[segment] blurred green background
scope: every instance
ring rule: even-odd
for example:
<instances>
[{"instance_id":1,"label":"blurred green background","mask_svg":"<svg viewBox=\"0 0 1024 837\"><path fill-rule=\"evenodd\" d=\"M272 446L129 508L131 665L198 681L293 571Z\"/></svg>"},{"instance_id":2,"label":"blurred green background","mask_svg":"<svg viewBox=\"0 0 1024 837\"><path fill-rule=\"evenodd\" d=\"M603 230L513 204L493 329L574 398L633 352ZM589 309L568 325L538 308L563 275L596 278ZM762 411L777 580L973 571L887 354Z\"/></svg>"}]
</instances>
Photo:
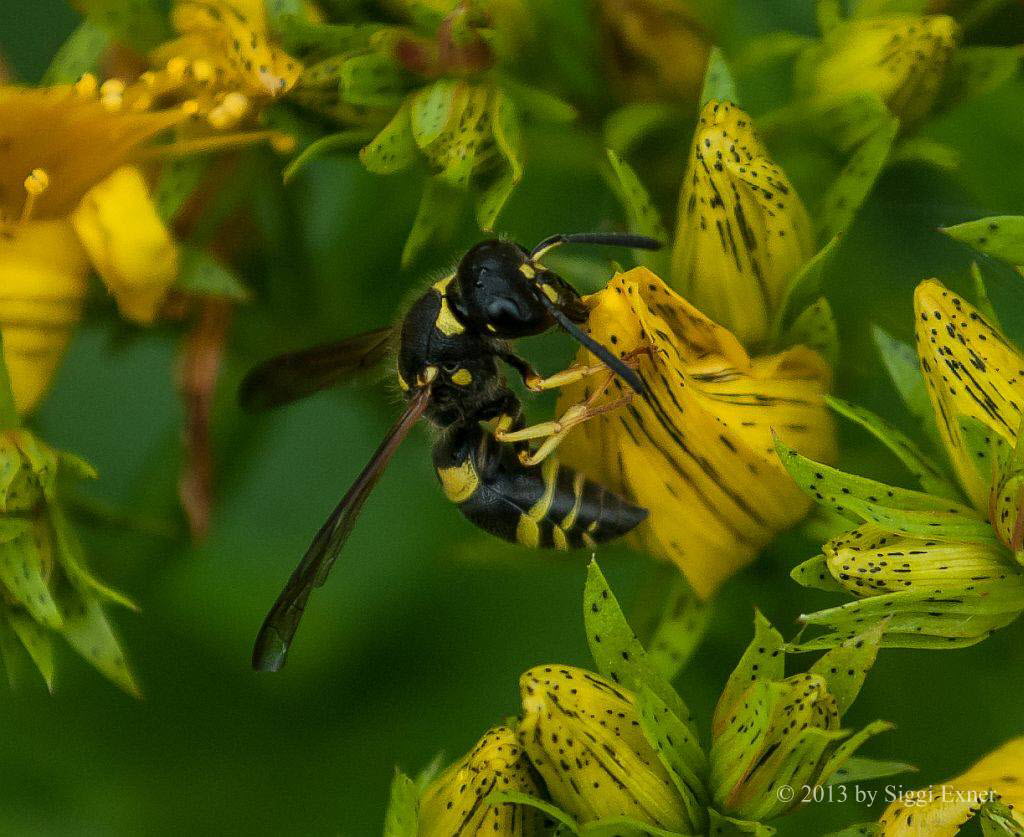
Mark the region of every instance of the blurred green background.
<instances>
[{"instance_id":1,"label":"blurred green background","mask_svg":"<svg viewBox=\"0 0 1024 837\"><path fill-rule=\"evenodd\" d=\"M415 271L400 271L399 256L422 185L415 176L375 177L350 158L317 162L286 190L278 184L278 159L255 157L251 201L259 235L238 264L257 297L237 315L217 409L218 505L208 541L195 548L183 537L153 537L100 522L83 528L98 573L137 599L143 612L115 615L146 698L132 701L67 651L62 657L55 696L30 679L19 691L0 690L0 834L378 834L393 766L415 771L440 750L459 756L489 724L516 711L519 672L540 662L590 663L579 616L586 555L535 554L488 539L464 521L436 487L423 430L405 444L368 505L331 583L316 594L286 671L274 677L249 671L250 643L267 607L314 532L389 425L399 399L385 386L329 392L266 418L242 417L233 406L233 389L249 364L272 353L386 323L428 272L450 261L478 236L467 221L453 249L435 249ZM964 289L969 254L936 234L935 227L987 215L1024 213L1024 86L1008 84L929 126L927 134L953 144L964 160L956 173L905 165L888 170L846 240L826 286L844 341L836 390L910 428L881 370L868 335L872 321L905 338L911 333L911 291L919 279L935 274ZM130 337L101 322L80 331L36 424L45 440L89 458L102 474L91 495L138 516L180 523L174 495L182 414L172 386L177 337L156 331ZM1024 620L974 648L953 652L884 651L848 718L848 726L883 717L897 722L897 731L873 740L864 754L915 762L921 773L890 781L915 787L953 776L1005 739L1024 732ZM724 588L702 649L676 685L705 721L730 669L749 639L754 605L790 634L798 614L835 601L791 583L787 569L816 551L815 545L791 534ZM501 230L528 244L556 231L585 230L618 222L622 213L593 166L577 161L575 128L527 135L528 175L500 221ZM16 79L35 82L77 18L61 0L6 0L0 4L0 49ZM757 32L782 27L812 32L811 0L736 3L738 25ZM817 834L880 814L852 803L816 805L775 824L782 834ZM907 476L862 433L842 427L843 460L866 473L908 483ZM601 563L624 602L636 601L653 568L646 558L608 549ZM1024 289L1012 274L993 275L990 290L1012 334L1024 338ZM534 342L527 351L545 371L567 362L573 347L554 337ZM689 136L682 134L675 177L660 190L674 193Z\"/></svg>"}]
</instances>

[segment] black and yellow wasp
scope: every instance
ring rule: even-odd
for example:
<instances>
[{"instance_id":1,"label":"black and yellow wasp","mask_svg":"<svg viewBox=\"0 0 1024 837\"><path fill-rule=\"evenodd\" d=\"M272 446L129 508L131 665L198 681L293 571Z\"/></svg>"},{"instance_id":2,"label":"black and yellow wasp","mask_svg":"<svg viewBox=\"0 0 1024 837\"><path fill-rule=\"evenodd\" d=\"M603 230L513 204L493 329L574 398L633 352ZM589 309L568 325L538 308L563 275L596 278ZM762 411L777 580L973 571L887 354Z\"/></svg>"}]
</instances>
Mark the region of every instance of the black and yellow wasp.
<instances>
[{"instance_id":1,"label":"black and yellow wasp","mask_svg":"<svg viewBox=\"0 0 1024 837\"><path fill-rule=\"evenodd\" d=\"M562 243L601 244L656 249L661 243L648 238L623 234L574 234L549 237L531 251L506 240L487 240L476 245L463 256L456 269L415 300L397 328L380 329L331 344L272 358L254 369L241 384L242 405L252 411L281 405L334 385L385 360L397 347L397 377L406 400L405 410L317 534L264 621L254 647L253 666L261 671L281 668L312 589L322 584L348 537L363 504L402 440L422 416L439 431L433 450L433 463L445 494L471 522L498 537L532 547L570 548L594 545L626 533L644 520L647 512L560 464L550 453L569 429L597 412L615 408L632 396L595 408L581 404L557 421L525 427L521 403L499 370L499 360L514 368L530 390L539 391L603 372L623 379L639 394L645 389L628 356L616 356L581 330L589 311L573 287L540 263L544 254ZM512 350L509 340L543 333L557 324L602 362L594 366L575 366L544 380ZM546 439L536 450L530 450L531 439Z\"/></svg>"}]
</instances>

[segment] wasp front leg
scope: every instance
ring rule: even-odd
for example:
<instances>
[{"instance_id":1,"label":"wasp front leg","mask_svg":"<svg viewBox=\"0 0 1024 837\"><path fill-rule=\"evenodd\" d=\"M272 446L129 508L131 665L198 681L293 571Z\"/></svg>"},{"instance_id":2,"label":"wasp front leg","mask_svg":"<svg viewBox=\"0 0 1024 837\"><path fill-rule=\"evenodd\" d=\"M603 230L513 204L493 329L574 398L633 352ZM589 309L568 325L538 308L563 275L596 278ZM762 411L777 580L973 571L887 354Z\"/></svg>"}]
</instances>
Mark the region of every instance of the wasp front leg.
<instances>
[{"instance_id":1,"label":"wasp front leg","mask_svg":"<svg viewBox=\"0 0 1024 837\"><path fill-rule=\"evenodd\" d=\"M571 385L594 375L609 371L608 366L603 363L587 364L575 363L565 369L544 378L527 366L530 375L523 375L524 383L528 389L534 392L541 392ZM639 358L644 355L650 355L654 350L654 346L641 346L623 355L622 360L631 368L637 368Z\"/></svg>"}]
</instances>

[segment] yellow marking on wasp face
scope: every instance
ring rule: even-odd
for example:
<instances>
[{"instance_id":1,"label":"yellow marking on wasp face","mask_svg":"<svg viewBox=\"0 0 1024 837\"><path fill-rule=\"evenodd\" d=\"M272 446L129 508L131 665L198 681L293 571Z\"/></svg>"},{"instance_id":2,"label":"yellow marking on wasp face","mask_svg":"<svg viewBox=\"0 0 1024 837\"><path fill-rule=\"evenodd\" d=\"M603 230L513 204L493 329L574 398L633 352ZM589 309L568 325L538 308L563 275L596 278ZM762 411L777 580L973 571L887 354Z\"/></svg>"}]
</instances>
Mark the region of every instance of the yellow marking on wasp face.
<instances>
[{"instance_id":1,"label":"yellow marking on wasp face","mask_svg":"<svg viewBox=\"0 0 1024 837\"><path fill-rule=\"evenodd\" d=\"M451 376L451 381L460 386L466 386L470 384L473 379L471 374L468 369L460 368Z\"/></svg>"},{"instance_id":2,"label":"yellow marking on wasp face","mask_svg":"<svg viewBox=\"0 0 1024 837\"><path fill-rule=\"evenodd\" d=\"M583 533L582 538L583 544L588 548L595 548L597 545L595 540L587 533Z\"/></svg>"},{"instance_id":3,"label":"yellow marking on wasp face","mask_svg":"<svg viewBox=\"0 0 1024 837\"><path fill-rule=\"evenodd\" d=\"M486 327L489 332L494 333L497 331L496 327L490 323L486 323Z\"/></svg>"},{"instance_id":4,"label":"yellow marking on wasp face","mask_svg":"<svg viewBox=\"0 0 1024 837\"><path fill-rule=\"evenodd\" d=\"M418 386L424 386L432 382L437 376L439 370L437 366L430 365L426 367L423 372L417 376L416 382Z\"/></svg>"},{"instance_id":5,"label":"yellow marking on wasp face","mask_svg":"<svg viewBox=\"0 0 1024 837\"><path fill-rule=\"evenodd\" d=\"M573 485L574 499L574 504L560 524L561 528L567 531L571 530L575 523L582 501L582 496L585 477L583 473L577 473L574 478Z\"/></svg>"},{"instance_id":6,"label":"yellow marking on wasp face","mask_svg":"<svg viewBox=\"0 0 1024 837\"><path fill-rule=\"evenodd\" d=\"M444 468L438 468L437 472L441 481L443 490L447 498L453 503L460 504L469 499L479 486L479 477L471 461L467 461L459 466Z\"/></svg>"},{"instance_id":7,"label":"yellow marking on wasp face","mask_svg":"<svg viewBox=\"0 0 1024 837\"><path fill-rule=\"evenodd\" d=\"M555 548L559 550L565 551L570 548L566 534L563 529L556 525L552 528L553 543Z\"/></svg>"},{"instance_id":8,"label":"yellow marking on wasp face","mask_svg":"<svg viewBox=\"0 0 1024 837\"><path fill-rule=\"evenodd\" d=\"M536 276L536 272L532 265L528 263L523 263L519 268L520 272L528 279L532 279Z\"/></svg>"},{"instance_id":9,"label":"yellow marking on wasp face","mask_svg":"<svg viewBox=\"0 0 1024 837\"><path fill-rule=\"evenodd\" d=\"M447 288L455 276L447 276L432 286L441 295L441 305L435 321L435 327L446 336L451 336L462 333L466 330L461 322L456 318L447 301Z\"/></svg>"},{"instance_id":10,"label":"yellow marking on wasp face","mask_svg":"<svg viewBox=\"0 0 1024 837\"><path fill-rule=\"evenodd\" d=\"M540 286L543 293L553 302L558 302L558 296L557 292L554 287L550 285L545 284Z\"/></svg>"},{"instance_id":11,"label":"yellow marking on wasp face","mask_svg":"<svg viewBox=\"0 0 1024 837\"><path fill-rule=\"evenodd\" d=\"M536 548L539 544L539 524L526 515L521 515L517 525L516 538L517 542L527 547Z\"/></svg>"},{"instance_id":12,"label":"yellow marking on wasp face","mask_svg":"<svg viewBox=\"0 0 1024 837\"><path fill-rule=\"evenodd\" d=\"M409 385L407 381L402 377L400 373L398 375L398 382L400 387L402 391L409 391Z\"/></svg>"}]
</instances>

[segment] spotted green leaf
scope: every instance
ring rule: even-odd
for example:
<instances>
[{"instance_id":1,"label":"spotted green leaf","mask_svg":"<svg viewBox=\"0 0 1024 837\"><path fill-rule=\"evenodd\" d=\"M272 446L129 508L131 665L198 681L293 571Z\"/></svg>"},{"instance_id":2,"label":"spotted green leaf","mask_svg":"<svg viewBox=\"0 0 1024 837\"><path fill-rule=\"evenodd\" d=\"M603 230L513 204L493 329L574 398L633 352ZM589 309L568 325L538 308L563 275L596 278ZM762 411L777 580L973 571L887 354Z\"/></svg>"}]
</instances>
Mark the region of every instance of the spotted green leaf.
<instances>
[{"instance_id":1,"label":"spotted green leaf","mask_svg":"<svg viewBox=\"0 0 1024 837\"><path fill-rule=\"evenodd\" d=\"M498 217L518 184L510 169L502 172L484 188L478 200L476 210L477 221L480 229L488 232L493 230Z\"/></svg>"},{"instance_id":2,"label":"spotted green leaf","mask_svg":"<svg viewBox=\"0 0 1024 837\"><path fill-rule=\"evenodd\" d=\"M53 561L48 533L43 533L37 540L33 530L27 530L24 534L12 540L0 544L0 582L4 595L26 609L33 619L50 628L59 630L62 626L62 617L47 581Z\"/></svg>"},{"instance_id":3,"label":"spotted green leaf","mask_svg":"<svg viewBox=\"0 0 1024 837\"><path fill-rule=\"evenodd\" d=\"M344 130L321 137L308 145L288 163L283 172L283 182L288 183L309 163L324 156L337 152L348 152L363 146L374 138L374 133L365 129L354 128Z\"/></svg>"},{"instance_id":4,"label":"spotted green leaf","mask_svg":"<svg viewBox=\"0 0 1024 837\"><path fill-rule=\"evenodd\" d=\"M833 772L827 783L832 785L871 780L895 775L908 772L916 772L917 768L913 765L904 762L880 760L864 757L853 756Z\"/></svg>"},{"instance_id":5,"label":"spotted green leaf","mask_svg":"<svg viewBox=\"0 0 1024 837\"><path fill-rule=\"evenodd\" d=\"M130 695L140 697L140 692L128 667L118 641L102 609L98 595L88 590L76 589L70 585L62 585L56 592L63 620L62 633L70 645L85 659L113 682Z\"/></svg>"},{"instance_id":6,"label":"spotted green leaf","mask_svg":"<svg viewBox=\"0 0 1024 837\"><path fill-rule=\"evenodd\" d=\"M1024 265L1024 216L994 216L943 228L945 234L974 248L981 252L1013 265Z\"/></svg>"},{"instance_id":7,"label":"spotted green leaf","mask_svg":"<svg viewBox=\"0 0 1024 837\"><path fill-rule=\"evenodd\" d=\"M96 70L103 54L110 45L110 33L94 20L87 18L78 26L61 46L44 74L42 81L43 85L71 84L75 82L84 74Z\"/></svg>"},{"instance_id":8,"label":"spotted green leaf","mask_svg":"<svg viewBox=\"0 0 1024 837\"><path fill-rule=\"evenodd\" d=\"M837 647L827 652L812 665L808 672L821 676L827 684L829 692L835 697L839 714L843 715L853 703L863 684L868 672L875 662L881 637L886 627L885 623L880 622L859 635L844 641Z\"/></svg>"},{"instance_id":9,"label":"spotted green leaf","mask_svg":"<svg viewBox=\"0 0 1024 837\"><path fill-rule=\"evenodd\" d=\"M671 831L627 817L609 817L596 821L586 823L580 826L578 833L587 837L626 837L626 835L651 835L651 837L687 837L680 832Z\"/></svg>"},{"instance_id":10,"label":"spotted green leaf","mask_svg":"<svg viewBox=\"0 0 1024 837\"><path fill-rule=\"evenodd\" d=\"M572 817L550 802L536 798L520 791L494 791L485 800L487 804L493 805L510 803L529 806L538 809L571 834L579 834L580 830L578 825Z\"/></svg>"},{"instance_id":11,"label":"spotted green leaf","mask_svg":"<svg viewBox=\"0 0 1024 837\"><path fill-rule=\"evenodd\" d=\"M400 106L403 96L402 75L398 66L390 57L374 52L351 56L340 65L338 90L341 100L352 105L384 108Z\"/></svg>"},{"instance_id":12,"label":"spotted green leaf","mask_svg":"<svg viewBox=\"0 0 1024 837\"><path fill-rule=\"evenodd\" d=\"M783 337L781 346L803 345L815 350L833 367L838 361L839 353L839 335L831 307L826 298L821 297L801 312Z\"/></svg>"},{"instance_id":13,"label":"spotted green leaf","mask_svg":"<svg viewBox=\"0 0 1024 837\"><path fill-rule=\"evenodd\" d=\"M710 605L697 596L683 577L675 575L661 617L656 627L647 652L648 661L668 682L672 682L697 648L705 633L711 610Z\"/></svg>"},{"instance_id":14,"label":"spotted green leaf","mask_svg":"<svg viewBox=\"0 0 1024 837\"><path fill-rule=\"evenodd\" d=\"M584 620L589 646L599 673L637 693L643 685L649 687L684 723L691 723L691 714L679 696L646 658L646 652L629 625L596 562L592 560L589 565L584 595Z\"/></svg>"},{"instance_id":15,"label":"spotted green leaf","mask_svg":"<svg viewBox=\"0 0 1024 837\"><path fill-rule=\"evenodd\" d=\"M415 782L400 770L396 768L391 784L389 800L385 815L383 833L384 837L417 837L418 827L418 800L420 792Z\"/></svg>"},{"instance_id":16,"label":"spotted green leaf","mask_svg":"<svg viewBox=\"0 0 1024 837\"><path fill-rule=\"evenodd\" d=\"M871 737L894 729L895 725L886 721L873 721L839 744L827 761L821 771L819 782L826 783L832 775L846 763L860 747Z\"/></svg>"},{"instance_id":17,"label":"spotted green leaf","mask_svg":"<svg viewBox=\"0 0 1024 837\"><path fill-rule=\"evenodd\" d=\"M826 403L837 413L864 428L883 444L905 465L919 482L923 490L929 494L956 500L962 499L959 489L949 479L938 465L929 457L904 433L873 412L834 396L825 396Z\"/></svg>"},{"instance_id":18,"label":"spotted green leaf","mask_svg":"<svg viewBox=\"0 0 1024 837\"><path fill-rule=\"evenodd\" d=\"M628 225L630 232L651 237L667 243L668 236L659 213L632 167L610 149L607 152L613 176L612 184L626 212ZM670 255L667 248L659 251L635 250L633 254L637 262L647 267L660 276L668 275Z\"/></svg>"},{"instance_id":19,"label":"spotted green leaf","mask_svg":"<svg viewBox=\"0 0 1024 837\"><path fill-rule=\"evenodd\" d=\"M875 837L881 833L881 826L876 822L855 824L836 832L831 832L823 837Z\"/></svg>"},{"instance_id":20,"label":"spotted green leaf","mask_svg":"<svg viewBox=\"0 0 1024 837\"><path fill-rule=\"evenodd\" d=\"M96 594L105 600L134 611L138 611L138 607L129 597L105 584L93 575L88 568L83 547L73 527L60 507L56 504L50 504L48 509L50 523L54 536L54 548L59 556L59 561L71 583L81 589Z\"/></svg>"},{"instance_id":21,"label":"spotted green leaf","mask_svg":"<svg viewBox=\"0 0 1024 837\"><path fill-rule=\"evenodd\" d=\"M440 139L458 117L464 104L468 91L468 85L463 81L452 79L441 79L422 89L411 97L409 109L412 135L419 148L425 149Z\"/></svg>"},{"instance_id":22,"label":"spotted green leaf","mask_svg":"<svg viewBox=\"0 0 1024 837\"><path fill-rule=\"evenodd\" d=\"M938 432L936 428L934 415L924 379L920 371L916 354L911 346L891 336L878 326L872 326L872 337L887 373L903 402L912 415L919 421L931 439L938 444Z\"/></svg>"},{"instance_id":23,"label":"spotted green leaf","mask_svg":"<svg viewBox=\"0 0 1024 837\"><path fill-rule=\"evenodd\" d=\"M777 338L785 327L819 297L825 273L829 267L841 240L841 236L837 235L832 238L800 268L788 285L778 309L778 313L772 329Z\"/></svg>"},{"instance_id":24,"label":"spotted green leaf","mask_svg":"<svg viewBox=\"0 0 1024 837\"><path fill-rule=\"evenodd\" d=\"M719 813L713 809L709 809L711 828L709 833L721 837L737 837L741 835L754 835L754 837L770 837L776 833L775 829L762 823L732 818Z\"/></svg>"},{"instance_id":25,"label":"spotted green leaf","mask_svg":"<svg viewBox=\"0 0 1024 837\"><path fill-rule=\"evenodd\" d=\"M738 105L742 104L739 100L734 79L722 52L718 47L711 47L699 102L702 107L710 101L728 101Z\"/></svg>"},{"instance_id":26,"label":"spotted green leaf","mask_svg":"<svg viewBox=\"0 0 1024 837\"><path fill-rule=\"evenodd\" d=\"M791 578L803 586L828 592L847 593L847 589L833 577L828 567L826 555L820 554L799 564L790 573Z\"/></svg>"},{"instance_id":27,"label":"spotted green leaf","mask_svg":"<svg viewBox=\"0 0 1024 837\"><path fill-rule=\"evenodd\" d=\"M712 723L713 736L717 737L726 727L739 702L752 683L781 680L784 676L785 660L784 650L785 644L781 635L759 611L755 611L754 622L754 636L729 677L716 706Z\"/></svg>"},{"instance_id":28,"label":"spotted green leaf","mask_svg":"<svg viewBox=\"0 0 1024 837\"><path fill-rule=\"evenodd\" d=\"M49 690L53 692L55 671L52 634L48 633L46 629L28 615L11 611L5 616L10 627L42 676Z\"/></svg>"},{"instance_id":29,"label":"spotted green leaf","mask_svg":"<svg viewBox=\"0 0 1024 837\"><path fill-rule=\"evenodd\" d=\"M389 174L405 169L418 159L419 153L411 128L409 109L408 105L403 105L385 126L359 153L360 160L369 171L378 174Z\"/></svg>"},{"instance_id":30,"label":"spotted green leaf","mask_svg":"<svg viewBox=\"0 0 1024 837\"><path fill-rule=\"evenodd\" d=\"M983 837L1024 837L1024 830L1011 807L998 799L989 799L982 806L978 814L978 821L980 825Z\"/></svg>"},{"instance_id":31,"label":"spotted green leaf","mask_svg":"<svg viewBox=\"0 0 1024 837\"><path fill-rule=\"evenodd\" d=\"M999 331L1003 330L999 317L989 297L986 284L980 267L977 262L972 262L970 269L975 295L975 306L995 329Z\"/></svg>"}]
</instances>

